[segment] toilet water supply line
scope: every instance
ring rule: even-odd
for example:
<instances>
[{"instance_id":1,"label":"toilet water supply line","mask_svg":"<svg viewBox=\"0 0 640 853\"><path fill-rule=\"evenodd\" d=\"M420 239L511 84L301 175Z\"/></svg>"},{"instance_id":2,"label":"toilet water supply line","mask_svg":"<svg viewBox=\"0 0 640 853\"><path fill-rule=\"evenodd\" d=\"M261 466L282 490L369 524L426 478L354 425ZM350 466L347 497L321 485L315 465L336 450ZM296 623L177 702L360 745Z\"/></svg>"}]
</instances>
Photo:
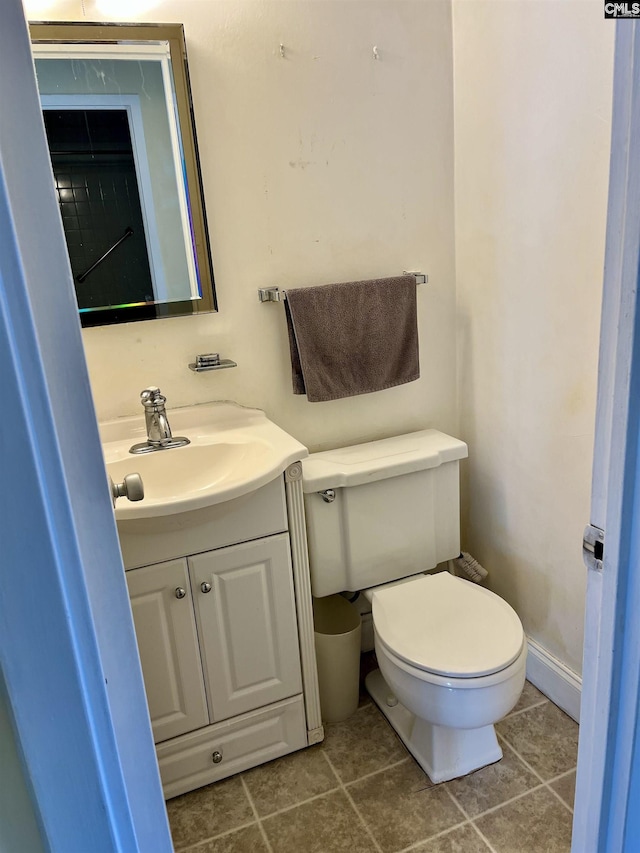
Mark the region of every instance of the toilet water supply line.
<instances>
[{"instance_id":1,"label":"toilet water supply line","mask_svg":"<svg viewBox=\"0 0 640 853\"><path fill-rule=\"evenodd\" d=\"M468 552L461 552L458 557L450 561L453 568L453 572L457 577L461 573L474 583L479 583L487 577L488 573L486 569L474 558Z\"/></svg>"}]
</instances>

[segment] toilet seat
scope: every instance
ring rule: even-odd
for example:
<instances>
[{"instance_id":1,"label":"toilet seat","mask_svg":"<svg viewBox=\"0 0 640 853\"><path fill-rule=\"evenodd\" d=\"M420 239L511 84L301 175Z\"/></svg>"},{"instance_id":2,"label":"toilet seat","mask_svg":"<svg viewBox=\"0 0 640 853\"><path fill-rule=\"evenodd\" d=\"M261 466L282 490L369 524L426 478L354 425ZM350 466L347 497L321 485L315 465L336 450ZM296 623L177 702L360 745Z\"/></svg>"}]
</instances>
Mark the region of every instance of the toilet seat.
<instances>
[{"instance_id":1,"label":"toilet seat","mask_svg":"<svg viewBox=\"0 0 640 853\"><path fill-rule=\"evenodd\" d=\"M410 581L372 591L372 615L377 638L393 656L426 673L453 678L474 678L490 675L508 667L521 655L525 633L517 614L503 599L486 589L445 572L431 575L422 575Z\"/></svg>"}]
</instances>

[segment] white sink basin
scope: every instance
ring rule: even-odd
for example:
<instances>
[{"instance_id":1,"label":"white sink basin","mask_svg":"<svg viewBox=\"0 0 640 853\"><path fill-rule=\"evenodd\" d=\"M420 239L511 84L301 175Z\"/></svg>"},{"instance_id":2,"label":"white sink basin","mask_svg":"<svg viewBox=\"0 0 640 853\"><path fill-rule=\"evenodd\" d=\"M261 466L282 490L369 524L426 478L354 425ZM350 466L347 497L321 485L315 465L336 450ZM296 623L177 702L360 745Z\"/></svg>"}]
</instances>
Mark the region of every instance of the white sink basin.
<instances>
[{"instance_id":1,"label":"white sink basin","mask_svg":"<svg viewBox=\"0 0 640 853\"><path fill-rule=\"evenodd\" d=\"M107 472L115 482L121 482L126 474L138 472L144 482L145 498L135 503L120 498L116 504L116 518L120 520L146 518L187 512L239 497L261 487L282 474L289 464L308 456L308 450L304 446L266 418L262 411L242 407L234 403L221 402L166 410L173 434L188 437L191 443L187 446L138 454L128 453L131 446L146 439L144 415L101 423L100 427Z\"/></svg>"}]
</instances>

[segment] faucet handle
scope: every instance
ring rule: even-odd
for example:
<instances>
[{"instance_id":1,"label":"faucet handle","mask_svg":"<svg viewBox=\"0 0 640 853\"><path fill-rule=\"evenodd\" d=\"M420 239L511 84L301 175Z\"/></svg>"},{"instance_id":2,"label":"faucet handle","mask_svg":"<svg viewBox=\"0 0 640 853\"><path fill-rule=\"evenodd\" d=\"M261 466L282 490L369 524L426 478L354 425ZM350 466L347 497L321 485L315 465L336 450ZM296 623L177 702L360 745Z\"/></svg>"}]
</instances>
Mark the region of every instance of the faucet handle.
<instances>
[{"instance_id":1,"label":"faucet handle","mask_svg":"<svg viewBox=\"0 0 640 853\"><path fill-rule=\"evenodd\" d=\"M140 397L141 403L145 406L151 406L159 404L163 404L166 402L166 398L162 394L158 386L149 386L140 393Z\"/></svg>"}]
</instances>

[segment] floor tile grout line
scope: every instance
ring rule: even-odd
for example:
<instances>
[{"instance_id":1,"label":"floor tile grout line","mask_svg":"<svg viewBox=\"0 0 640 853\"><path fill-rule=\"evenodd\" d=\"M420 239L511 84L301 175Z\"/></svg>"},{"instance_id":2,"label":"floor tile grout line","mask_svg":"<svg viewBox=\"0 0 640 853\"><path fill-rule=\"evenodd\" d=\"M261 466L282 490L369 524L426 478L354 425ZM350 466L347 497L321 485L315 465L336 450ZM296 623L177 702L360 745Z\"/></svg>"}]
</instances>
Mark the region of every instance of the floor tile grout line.
<instances>
[{"instance_id":1,"label":"floor tile grout line","mask_svg":"<svg viewBox=\"0 0 640 853\"><path fill-rule=\"evenodd\" d=\"M465 826L470 826L486 845L489 853L496 853L494 848L475 824L473 819L467 815L466 811L447 788L445 789L464 816L464 820L459 823L449 827L431 836L426 837L399 851L399 853L410 853L426 843L431 842Z\"/></svg>"},{"instance_id":2,"label":"floor tile grout line","mask_svg":"<svg viewBox=\"0 0 640 853\"><path fill-rule=\"evenodd\" d=\"M499 735L503 741L514 753L521 762L533 773L540 779L543 784L562 804L573 815L574 811L572 807L567 803L564 800L555 790L552 786L552 783L563 778L576 770L576 766L549 779L545 779L538 773L503 735Z\"/></svg>"},{"instance_id":3,"label":"floor tile grout line","mask_svg":"<svg viewBox=\"0 0 640 853\"><path fill-rule=\"evenodd\" d=\"M550 780L544 779L538 771L520 754L509 740L502 735L498 735L499 740L502 741L502 746L506 746L525 767L530 773L532 773L539 783L547 785Z\"/></svg>"},{"instance_id":4,"label":"floor tile grout line","mask_svg":"<svg viewBox=\"0 0 640 853\"><path fill-rule=\"evenodd\" d=\"M177 853L191 853L191 851L197 851L198 848L214 840L225 837L232 834L237 831L251 827L256 823L256 820L254 819L217 834L204 838L185 847L175 848Z\"/></svg>"},{"instance_id":5,"label":"floor tile grout line","mask_svg":"<svg viewBox=\"0 0 640 853\"><path fill-rule=\"evenodd\" d=\"M503 741L513 752L516 756L525 766L542 784L546 784L547 782L535 768L522 756L511 742L502 734L498 734L499 739Z\"/></svg>"},{"instance_id":6,"label":"floor tile grout line","mask_svg":"<svg viewBox=\"0 0 640 853\"><path fill-rule=\"evenodd\" d=\"M336 786L306 799L277 810L259 818L260 821L266 821L272 818L286 813L301 806L305 805L326 796L339 790L342 786L338 783Z\"/></svg>"},{"instance_id":7,"label":"floor tile grout line","mask_svg":"<svg viewBox=\"0 0 640 853\"><path fill-rule=\"evenodd\" d=\"M560 801L565 808L573 815L574 811L551 786L551 783L575 770L575 767L549 779L545 779L523 757L516 749L510 741L502 735L499 735L500 739L512 750L517 757L525 766L531 772L536 776L552 795Z\"/></svg>"},{"instance_id":8,"label":"floor tile grout line","mask_svg":"<svg viewBox=\"0 0 640 853\"><path fill-rule=\"evenodd\" d=\"M462 804L458 800L450 789L448 784L445 782L445 789L450 798L451 798L457 807L463 814L467 821L471 821L472 819L471 815L467 811Z\"/></svg>"},{"instance_id":9,"label":"floor tile grout line","mask_svg":"<svg viewBox=\"0 0 640 853\"><path fill-rule=\"evenodd\" d=\"M550 787L556 783L561 781L573 773L577 773L577 766L564 773L547 780L547 783ZM573 813L573 807L570 807Z\"/></svg>"},{"instance_id":10,"label":"floor tile grout line","mask_svg":"<svg viewBox=\"0 0 640 853\"><path fill-rule=\"evenodd\" d=\"M556 796L560 798L561 802L574 814L574 807L569 805L553 787L553 784L565 778L571 774L577 772L577 766L573 768L549 780L548 780L547 784Z\"/></svg>"},{"instance_id":11,"label":"floor tile grout line","mask_svg":"<svg viewBox=\"0 0 640 853\"><path fill-rule=\"evenodd\" d=\"M525 796L533 791L543 787L545 783L541 779L539 784L534 786L523 793L502 802L476 815L471 816L445 782L444 789L464 816L469 823L473 823L475 819L498 809L505 805ZM482 836L483 840L493 849L487 840ZM481 836L482 834L479 829L475 827Z\"/></svg>"},{"instance_id":12,"label":"floor tile grout line","mask_svg":"<svg viewBox=\"0 0 640 853\"><path fill-rule=\"evenodd\" d=\"M573 772L577 771L577 765L573 765L572 767L557 774L549 779L544 779L541 775L520 753L513 744L504 734L497 732L498 739L512 751L516 756L526 767L531 772L542 782L546 784L557 781Z\"/></svg>"},{"instance_id":13,"label":"floor tile grout line","mask_svg":"<svg viewBox=\"0 0 640 853\"><path fill-rule=\"evenodd\" d=\"M447 782L444 785L446 791L454 802L457 807L462 813L464 816L466 821L471 821L472 819L467 811L454 795L449 788Z\"/></svg>"},{"instance_id":14,"label":"floor tile grout line","mask_svg":"<svg viewBox=\"0 0 640 853\"><path fill-rule=\"evenodd\" d=\"M470 825L471 821L466 819L433 835L426 837L415 842L399 851L397 853L410 853L426 843L433 841L449 833L468 825Z\"/></svg>"},{"instance_id":15,"label":"floor tile grout line","mask_svg":"<svg viewBox=\"0 0 640 853\"><path fill-rule=\"evenodd\" d=\"M386 767L368 774L348 783L341 783L344 790L365 828L379 851L381 849L367 824L346 787L355 785L364 779L368 779L376 775L392 768L411 761L417 764L414 758L409 754L407 757ZM436 834L420 839L402 850L401 853L408 853L423 844L469 823L470 821L465 812L445 787L445 789L462 815L464 819L460 822L449 827ZM337 778L339 778L337 772L328 755L324 753L326 759ZM439 786L431 783L429 787L423 790L431 791L436 789ZM492 849L491 853L496 853Z\"/></svg>"},{"instance_id":16,"label":"floor tile grout line","mask_svg":"<svg viewBox=\"0 0 640 853\"><path fill-rule=\"evenodd\" d=\"M372 830L365 820L353 799L351 795L344 786L342 786L346 797L350 803L362 825L362 826L374 845L375 848L378 853L383 853L382 848L375 837Z\"/></svg>"},{"instance_id":17,"label":"floor tile grout line","mask_svg":"<svg viewBox=\"0 0 640 853\"><path fill-rule=\"evenodd\" d=\"M364 819L360 811L357 807L351 795L347 790L346 786L339 777L338 773L326 752L322 752L329 766L340 784L341 789L349 801L365 831L373 843L377 853L383 853L382 849L369 826ZM368 774L372 776L376 774Z\"/></svg>"},{"instance_id":18,"label":"floor tile grout line","mask_svg":"<svg viewBox=\"0 0 640 853\"><path fill-rule=\"evenodd\" d=\"M559 774L555 776L548 780L549 785L550 784L561 780L570 774L577 772L577 765L570 769Z\"/></svg>"},{"instance_id":19,"label":"floor tile grout line","mask_svg":"<svg viewBox=\"0 0 640 853\"><path fill-rule=\"evenodd\" d=\"M385 766L385 767L368 773L355 779L345 782L340 779L339 775L333 766L332 767L340 784L345 786L357 784L374 776L414 760L411 755L408 755L402 759ZM331 763L329 756L324 752L326 759Z\"/></svg>"},{"instance_id":20,"label":"floor tile grout line","mask_svg":"<svg viewBox=\"0 0 640 853\"><path fill-rule=\"evenodd\" d=\"M504 807L524 798L534 793L545 789L554 795L571 814L574 814L570 808L550 786L548 782L543 782L523 793L516 796L480 813L472 818L470 822L473 823L474 827L489 846L491 850L495 853L492 846L476 824L475 821L498 811Z\"/></svg>"},{"instance_id":21,"label":"floor tile grout line","mask_svg":"<svg viewBox=\"0 0 640 853\"><path fill-rule=\"evenodd\" d=\"M516 711L512 711L504 717L502 719L504 720L519 716L529 711L539 707L552 701L545 697L545 698L533 704L523 708L519 709Z\"/></svg>"},{"instance_id":22,"label":"floor tile grout line","mask_svg":"<svg viewBox=\"0 0 640 853\"><path fill-rule=\"evenodd\" d=\"M473 828L487 846L490 853L496 853L496 850L477 824L476 820L499 810L503 807L522 799L536 791L540 791L546 788L555 794L553 790L547 782L541 782L523 793L505 800L501 803L471 817L457 800L454 794L448 788L444 788L466 818L460 823L443 830L435 835L430 836L414 843L411 846L403 848L399 853L408 853L425 843L436 839L463 826L472 826ZM556 796L569 811L572 811L557 793ZM573 771L568 771L562 776L567 775Z\"/></svg>"},{"instance_id":23,"label":"floor tile grout line","mask_svg":"<svg viewBox=\"0 0 640 853\"><path fill-rule=\"evenodd\" d=\"M542 782L526 791L512 797L475 815L470 819L473 821L477 820L495 812L506 806L518 801L531 794L541 790L547 787L546 782Z\"/></svg>"},{"instance_id":24,"label":"floor tile grout line","mask_svg":"<svg viewBox=\"0 0 640 853\"><path fill-rule=\"evenodd\" d=\"M470 820L470 817L466 811L463 807L458 801L453 794L447 785L445 783L444 789L456 807L462 814L466 821Z\"/></svg>"},{"instance_id":25,"label":"floor tile grout line","mask_svg":"<svg viewBox=\"0 0 640 853\"><path fill-rule=\"evenodd\" d=\"M567 772L555 777L548 781L541 779L538 785L535 785L527 790L498 804L475 815L468 817L471 822L497 811L503 807L510 805L518 800L544 788L551 792L562 804L568 810L573 814L573 809L567 805L560 795L555 792L551 786L551 782L554 782L574 771L568 770ZM465 810L460 805L456 799L456 802L462 811L466 814ZM455 795L448 791L449 795L455 799Z\"/></svg>"},{"instance_id":26,"label":"floor tile grout line","mask_svg":"<svg viewBox=\"0 0 640 853\"><path fill-rule=\"evenodd\" d=\"M537 776L540 780L546 784L551 781L576 769L575 765L567 771L564 771L551 779L545 779L535 769L520 753L509 739L503 734L497 731L496 733L499 739L508 745L516 755L525 765L529 770ZM542 702L537 705L531 707L539 707L546 703ZM516 716L521 714L523 712L519 712L510 716ZM549 700L545 700L553 705L555 704ZM503 719L509 719L507 717Z\"/></svg>"},{"instance_id":27,"label":"floor tile grout line","mask_svg":"<svg viewBox=\"0 0 640 853\"><path fill-rule=\"evenodd\" d=\"M268 853L273 853L273 849L263 825L258 811L243 774L241 774L240 778L244 791L257 822L260 833L267 849Z\"/></svg>"},{"instance_id":28,"label":"floor tile grout line","mask_svg":"<svg viewBox=\"0 0 640 853\"><path fill-rule=\"evenodd\" d=\"M476 824L474 820L470 821L470 823L473 828L478 835L487 847L490 853L498 853L488 839Z\"/></svg>"},{"instance_id":29,"label":"floor tile grout line","mask_svg":"<svg viewBox=\"0 0 640 853\"><path fill-rule=\"evenodd\" d=\"M467 811L455 796L448 786L446 788L447 792L461 811L467 818L468 822L488 848L491 853L497 853L493 847L470 816Z\"/></svg>"},{"instance_id":30,"label":"floor tile grout line","mask_svg":"<svg viewBox=\"0 0 640 853\"><path fill-rule=\"evenodd\" d=\"M551 783L547 783L546 786L549 791L556 797L569 812L573 815L573 808L566 803L564 799L560 795L552 786Z\"/></svg>"},{"instance_id":31,"label":"floor tile grout line","mask_svg":"<svg viewBox=\"0 0 640 853\"><path fill-rule=\"evenodd\" d=\"M491 853L496 853L493 847L478 827L475 825L474 820L463 806L457 799L447 785L445 789L458 808L466 818L469 824L471 824L476 832L480 836L487 846Z\"/></svg>"},{"instance_id":32,"label":"floor tile grout line","mask_svg":"<svg viewBox=\"0 0 640 853\"><path fill-rule=\"evenodd\" d=\"M325 759L339 786L343 786L344 784L340 778L337 771L326 752L323 751L323 755Z\"/></svg>"}]
</instances>

